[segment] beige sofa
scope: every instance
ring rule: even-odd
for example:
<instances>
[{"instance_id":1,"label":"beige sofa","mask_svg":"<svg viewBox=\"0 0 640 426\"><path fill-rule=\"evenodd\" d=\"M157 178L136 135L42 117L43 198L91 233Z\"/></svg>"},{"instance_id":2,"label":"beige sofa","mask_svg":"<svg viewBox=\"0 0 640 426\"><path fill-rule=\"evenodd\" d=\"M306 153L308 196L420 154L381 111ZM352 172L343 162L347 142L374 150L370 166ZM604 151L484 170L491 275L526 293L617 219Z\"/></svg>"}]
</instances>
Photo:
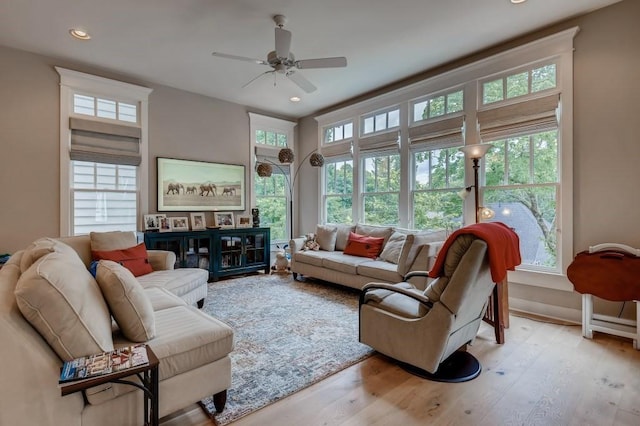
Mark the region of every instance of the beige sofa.
<instances>
[{"instance_id":1,"label":"beige sofa","mask_svg":"<svg viewBox=\"0 0 640 426\"><path fill-rule=\"evenodd\" d=\"M315 234L320 250L305 249L305 238L297 238L290 241L291 258L290 267L296 279L298 274L358 289L372 281L394 283L401 282L408 272L416 270L427 270L433 265L436 256L446 237L445 232L424 232L388 227L359 224L353 225L330 224L317 226ZM347 245L350 232L384 239L382 251L377 258L362 257L343 253ZM411 279L411 283L419 288L424 289L427 283L427 277L416 277Z\"/></svg>"},{"instance_id":2,"label":"beige sofa","mask_svg":"<svg viewBox=\"0 0 640 426\"><path fill-rule=\"evenodd\" d=\"M116 348L133 344L124 334L127 327L121 327L111 318L112 306L100 301L101 292L107 297L104 287L87 272L91 243L89 237L71 237L58 240L44 239L14 254L0 271L0 356L3 364L0 373L0 425L36 424L41 425L140 425L143 419L143 400L141 392L132 386L120 384L108 384L62 397L58 385L61 366L64 358L82 356L80 345L111 345ZM138 301L151 315L141 315L145 331L154 334L147 342L159 359L159 416L163 417L213 394L217 410L222 411L231 382L231 365L229 354L233 349L233 330L227 325L189 305L206 296L206 276L202 287L199 270L163 270L174 265L173 252L151 251L148 258L155 271L137 279L143 285L123 294ZM48 324L64 320L64 326L51 335L41 328L41 316L47 318ZM98 267L98 277L111 267L120 272L121 266L114 262L107 262ZM41 290L39 286L51 289L45 300L40 300L32 294ZM66 316L69 309L67 305L75 307L76 316L71 320ZM101 335L106 321L108 336ZM37 284L30 286L30 279ZM32 311L38 314L30 317Z\"/></svg>"}]
</instances>

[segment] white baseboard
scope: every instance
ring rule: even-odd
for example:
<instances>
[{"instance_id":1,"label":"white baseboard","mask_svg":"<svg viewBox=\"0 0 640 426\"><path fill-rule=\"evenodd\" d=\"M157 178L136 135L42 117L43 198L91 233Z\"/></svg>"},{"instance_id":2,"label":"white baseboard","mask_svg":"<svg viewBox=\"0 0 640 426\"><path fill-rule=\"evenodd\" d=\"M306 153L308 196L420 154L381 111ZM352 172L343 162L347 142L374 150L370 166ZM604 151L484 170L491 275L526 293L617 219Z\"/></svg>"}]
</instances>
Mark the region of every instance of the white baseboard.
<instances>
[{"instance_id":1,"label":"white baseboard","mask_svg":"<svg viewBox=\"0 0 640 426\"><path fill-rule=\"evenodd\" d=\"M531 314L545 317L551 319L578 324L582 324L582 314L581 310L543 303L510 297L509 300L509 309L515 312L520 312L526 314Z\"/></svg>"}]
</instances>

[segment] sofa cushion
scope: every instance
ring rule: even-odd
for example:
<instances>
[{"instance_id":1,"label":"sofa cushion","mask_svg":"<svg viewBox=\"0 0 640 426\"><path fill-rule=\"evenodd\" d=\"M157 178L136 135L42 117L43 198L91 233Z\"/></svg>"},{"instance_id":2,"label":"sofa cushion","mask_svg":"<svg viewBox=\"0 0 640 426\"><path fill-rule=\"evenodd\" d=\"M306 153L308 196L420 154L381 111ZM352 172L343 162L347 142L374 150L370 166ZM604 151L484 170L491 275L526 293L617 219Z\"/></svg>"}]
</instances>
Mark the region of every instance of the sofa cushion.
<instances>
[{"instance_id":1,"label":"sofa cushion","mask_svg":"<svg viewBox=\"0 0 640 426\"><path fill-rule=\"evenodd\" d=\"M132 232L118 231L113 231L109 232L90 232L90 245L92 251L107 251L124 249L135 246L137 244L136 235Z\"/></svg>"},{"instance_id":2,"label":"sofa cushion","mask_svg":"<svg viewBox=\"0 0 640 426\"><path fill-rule=\"evenodd\" d=\"M225 357L232 351L234 346L233 331L228 325L192 307L185 306L164 309L156 312L156 323L157 335L149 344L160 361L160 381Z\"/></svg>"},{"instance_id":3,"label":"sofa cushion","mask_svg":"<svg viewBox=\"0 0 640 426\"><path fill-rule=\"evenodd\" d=\"M124 336L133 342L145 342L153 338L155 334L155 326L154 313L151 303L145 294L143 288L130 271L116 262L101 259L98 264L96 274L96 279L113 316Z\"/></svg>"},{"instance_id":4,"label":"sofa cushion","mask_svg":"<svg viewBox=\"0 0 640 426\"><path fill-rule=\"evenodd\" d=\"M394 230L392 227L388 227L372 225L358 224L356 226L355 233L362 235L373 237L384 238L383 244L384 246Z\"/></svg>"},{"instance_id":5,"label":"sofa cushion","mask_svg":"<svg viewBox=\"0 0 640 426\"><path fill-rule=\"evenodd\" d=\"M370 261L370 258L350 255L339 252L332 252L333 255L324 257L322 263L322 267L354 275L357 274L357 266L365 262Z\"/></svg>"},{"instance_id":6,"label":"sofa cushion","mask_svg":"<svg viewBox=\"0 0 640 426\"><path fill-rule=\"evenodd\" d=\"M155 286L164 288L170 291L177 296L181 297L193 291L201 286L206 286L209 276L208 270L196 268L181 268L174 270L155 271L149 274L137 277L142 287L147 288Z\"/></svg>"},{"instance_id":7,"label":"sofa cushion","mask_svg":"<svg viewBox=\"0 0 640 426\"><path fill-rule=\"evenodd\" d=\"M293 254L295 262L304 263L320 267L322 267L322 263L323 259L327 257L331 253L343 253L341 252L337 252L315 251L300 251Z\"/></svg>"},{"instance_id":8,"label":"sofa cushion","mask_svg":"<svg viewBox=\"0 0 640 426\"><path fill-rule=\"evenodd\" d=\"M351 232L349 238L347 245L344 251L344 254L373 258L376 259L382 250L384 238L380 237L371 237Z\"/></svg>"},{"instance_id":9,"label":"sofa cushion","mask_svg":"<svg viewBox=\"0 0 640 426\"><path fill-rule=\"evenodd\" d=\"M335 226L337 230L336 241L335 246L335 250L342 251L346 248L346 246L350 232L355 231L355 225L337 224L331 224L331 226Z\"/></svg>"},{"instance_id":10,"label":"sofa cushion","mask_svg":"<svg viewBox=\"0 0 640 426\"><path fill-rule=\"evenodd\" d=\"M397 265L381 260L369 260L362 263L357 266L357 275L366 276L376 280L381 280L393 283L397 283L403 281L403 276L397 272Z\"/></svg>"},{"instance_id":11,"label":"sofa cushion","mask_svg":"<svg viewBox=\"0 0 640 426\"><path fill-rule=\"evenodd\" d=\"M142 289L152 305L153 312L172 307L179 306L187 306L186 302L182 299L169 291L163 288L159 287L150 287Z\"/></svg>"},{"instance_id":12,"label":"sofa cushion","mask_svg":"<svg viewBox=\"0 0 640 426\"><path fill-rule=\"evenodd\" d=\"M92 250L92 256L94 260L110 260L118 263L131 271L135 277L153 272L144 242L132 247L122 249L106 250Z\"/></svg>"},{"instance_id":13,"label":"sofa cushion","mask_svg":"<svg viewBox=\"0 0 640 426\"><path fill-rule=\"evenodd\" d=\"M83 356L113 350L111 319L107 305L96 282L77 255L73 257L66 254L54 252L42 257L20 276L15 290L16 302L23 315L42 336L63 361L67 361Z\"/></svg>"},{"instance_id":14,"label":"sofa cushion","mask_svg":"<svg viewBox=\"0 0 640 426\"><path fill-rule=\"evenodd\" d=\"M74 257L78 257L78 254L69 246L59 241L47 237L41 238L33 242L25 249L20 261L20 271L23 273L40 258L50 253L57 252Z\"/></svg>"},{"instance_id":15,"label":"sofa cushion","mask_svg":"<svg viewBox=\"0 0 640 426\"><path fill-rule=\"evenodd\" d=\"M443 241L447 239L447 231L425 231L423 232L418 232L414 234L414 242L407 256L406 263L413 264L416 257L422 245L437 242Z\"/></svg>"},{"instance_id":16,"label":"sofa cushion","mask_svg":"<svg viewBox=\"0 0 640 426\"><path fill-rule=\"evenodd\" d=\"M319 245L319 249L327 251L334 251L337 235L337 228L332 226L326 225L317 225L316 230L316 236L315 240Z\"/></svg>"},{"instance_id":17,"label":"sofa cushion","mask_svg":"<svg viewBox=\"0 0 640 426\"><path fill-rule=\"evenodd\" d=\"M399 263L400 256L401 254L407 238L407 235L399 232L394 232L389 238L382 251L380 254L380 258L385 261L395 264Z\"/></svg>"}]
</instances>

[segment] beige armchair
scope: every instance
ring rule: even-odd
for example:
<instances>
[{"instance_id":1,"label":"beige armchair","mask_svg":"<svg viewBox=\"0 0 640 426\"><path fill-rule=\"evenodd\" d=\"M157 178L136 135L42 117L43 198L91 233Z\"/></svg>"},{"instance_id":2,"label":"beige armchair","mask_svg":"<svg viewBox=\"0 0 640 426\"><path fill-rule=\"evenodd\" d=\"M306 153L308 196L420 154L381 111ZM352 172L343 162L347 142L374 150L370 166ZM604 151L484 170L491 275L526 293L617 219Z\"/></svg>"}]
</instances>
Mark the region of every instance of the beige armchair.
<instances>
[{"instance_id":1,"label":"beige armchair","mask_svg":"<svg viewBox=\"0 0 640 426\"><path fill-rule=\"evenodd\" d=\"M434 380L452 382L470 380L480 375L481 365L472 355L464 351L457 351L475 338L487 306L488 297L495 285L491 277L486 242L470 234L458 235L447 251L442 275L431 282L423 292L406 282L396 284L370 283L364 287L360 297L360 342L370 346L379 352L401 362L412 372ZM414 272L405 277L405 281L409 279Z\"/></svg>"}]
</instances>

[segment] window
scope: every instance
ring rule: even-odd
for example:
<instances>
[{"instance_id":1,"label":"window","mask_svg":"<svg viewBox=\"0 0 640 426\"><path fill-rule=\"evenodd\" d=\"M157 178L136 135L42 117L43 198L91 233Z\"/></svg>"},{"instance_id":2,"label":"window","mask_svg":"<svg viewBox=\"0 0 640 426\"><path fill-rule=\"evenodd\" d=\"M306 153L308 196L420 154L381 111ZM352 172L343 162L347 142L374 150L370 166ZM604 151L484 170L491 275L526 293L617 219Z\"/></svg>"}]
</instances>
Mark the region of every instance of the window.
<instances>
[{"instance_id":1,"label":"window","mask_svg":"<svg viewBox=\"0 0 640 426\"><path fill-rule=\"evenodd\" d=\"M365 135L399 127L400 124L399 119L399 109L397 108L388 111L378 112L362 117L362 135Z\"/></svg>"},{"instance_id":2,"label":"window","mask_svg":"<svg viewBox=\"0 0 640 426\"><path fill-rule=\"evenodd\" d=\"M324 143L328 143L340 141L350 139L353 137L353 122L344 123L325 128L324 133Z\"/></svg>"},{"instance_id":3,"label":"window","mask_svg":"<svg viewBox=\"0 0 640 426\"><path fill-rule=\"evenodd\" d=\"M514 229L519 236L522 261L524 265L544 267L555 270L559 268L557 251L558 237L558 200L560 188L558 169L558 130L553 130L534 134L504 139L492 142L492 147L486 155L484 165L485 185L483 193L484 205L491 208L495 213L494 221L501 221Z\"/></svg>"},{"instance_id":4,"label":"window","mask_svg":"<svg viewBox=\"0 0 640 426\"><path fill-rule=\"evenodd\" d=\"M414 174L412 195L413 227L419 229L439 230L443 229L450 230L460 228L463 223L463 201L459 194L464 187L465 166L463 153L456 148L432 149L413 153Z\"/></svg>"},{"instance_id":5,"label":"window","mask_svg":"<svg viewBox=\"0 0 640 426\"><path fill-rule=\"evenodd\" d=\"M136 231L137 207L137 167L133 166L97 163L93 162L72 161L73 177L72 185L73 197L73 231L73 235L87 234L92 231Z\"/></svg>"},{"instance_id":6,"label":"window","mask_svg":"<svg viewBox=\"0 0 640 426\"><path fill-rule=\"evenodd\" d=\"M395 225L399 223L399 212L397 207L399 203L400 179L400 158L399 154L378 154L363 158L363 190L364 222L369 224L388 225Z\"/></svg>"},{"instance_id":7,"label":"window","mask_svg":"<svg viewBox=\"0 0 640 426\"><path fill-rule=\"evenodd\" d=\"M60 167L61 171L61 235L71 235L86 234L92 231L107 231L114 230L135 231L143 227L137 225L146 211L148 196L141 188L147 188L147 125L148 97L150 89L56 67L61 77L61 93L60 97L62 122Z\"/></svg>"},{"instance_id":8,"label":"window","mask_svg":"<svg viewBox=\"0 0 640 426\"><path fill-rule=\"evenodd\" d=\"M325 202L326 210L325 212L326 222L331 223L353 223L352 197L353 191L353 160L332 160L330 161L325 161L324 171L325 175L324 181L325 185Z\"/></svg>"},{"instance_id":9,"label":"window","mask_svg":"<svg viewBox=\"0 0 640 426\"><path fill-rule=\"evenodd\" d=\"M557 84L556 67L556 63L540 65L524 71L508 74L496 79L492 79L482 83L482 104L486 105L519 97L544 91L550 89L556 88Z\"/></svg>"},{"instance_id":10,"label":"window","mask_svg":"<svg viewBox=\"0 0 640 426\"><path fill-rule=\"evenodd\" d=\"M413 114L413 122L417 122L463 111L463 90L457 90L448 93L435 96L419 101L414 102L412 106Z\"/></svg>"},{"instance_id":11,"label":"window","mask_svg":"<svg viewBox=\"0 0 640 426\"><path fill-rule=\"evenodd\" d=\"M272 244L278 245L289 240L292 220L290 204L294 195L291 185L291 165L280 163L277 155L283 147L294 149L293 131L295 123L249 112L250 120L251 142L253 165L252 205L259 210L261 226L270 227ZM265 177L259 176L255 168L261 163L265 163L270 166L272 171L271 176Z\"/></svg>"}]
</instances>

